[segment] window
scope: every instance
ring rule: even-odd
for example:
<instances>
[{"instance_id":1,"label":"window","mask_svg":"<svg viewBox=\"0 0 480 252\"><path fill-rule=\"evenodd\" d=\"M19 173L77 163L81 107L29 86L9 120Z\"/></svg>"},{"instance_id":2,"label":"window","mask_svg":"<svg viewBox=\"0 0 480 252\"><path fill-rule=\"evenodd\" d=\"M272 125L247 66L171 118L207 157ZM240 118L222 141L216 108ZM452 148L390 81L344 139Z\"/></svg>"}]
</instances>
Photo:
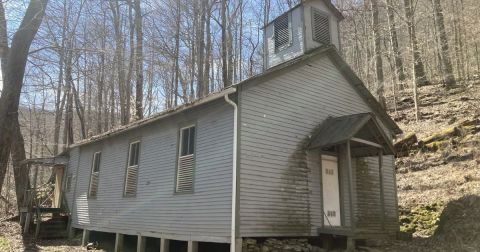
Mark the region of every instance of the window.
<instances>
[{"instance_id":1,"label":"window","mask_svg":"<svg viewBox=\"0 0 480 252\"><path fill-rule=\"evenodd\" d=\"M137 187L138 169L139 161L140 145L140 141L136 141L129 144L128 160L125 181L124 195L127 196L135 196Z\"/></svg>"},{"instance_id":2,"label":"window","mask_svg":"<svg viewBox=\"0 0 480 252\"><path fill-rule=\"evenodd\" d=\"M327 14L325 14L318 10L312 8L312 26L313 40L319 43L326 44L330 44L331 42L330 35L330 31L329 18Z\"/></svg>"},{"instance_id":3,"label":"window","mask_svg":"<svg viewBox=\"0 0 480 252\"><path fill-rule=\"evenodd\" d=\"M72 183L72 175L70 174L69 173L66 179L66 191L69 192L70 192Z\"/></svg>"},{"instance_id":4,"label":"window","mask_svg":"<svg viewBox=\"0 0 480 252\"><path fill-rule=\"evenodd\" d=\"M101 152L97 152L93 154L92 167L90 182L89 191L89 196L92 197L96 197L97 195L99 180L100 161L101 159Z\"/></svg>"},{"instance_id":5,"label":"window","mask_svg":"<svg viewBox=\"0 0 480 252\"><path fill-rule=\"evenodd\" d=\"M176 192L189 192L193 191L194 160L195 146L195 126L188 127L180 129L179 154L177 171L176 180Z\"/></svg>"},{"instance_id":6,"label":"window","mask_svg":"<svg viewBox=\"0 0 480 252\"><path fill-rule=\"evenodd\" d=\"M290 22L289 21L289 13L287 13L277 18L274 22L274 27L275 51L279 51L289 46L291 42Z\"/></svg>"}]
</instances>

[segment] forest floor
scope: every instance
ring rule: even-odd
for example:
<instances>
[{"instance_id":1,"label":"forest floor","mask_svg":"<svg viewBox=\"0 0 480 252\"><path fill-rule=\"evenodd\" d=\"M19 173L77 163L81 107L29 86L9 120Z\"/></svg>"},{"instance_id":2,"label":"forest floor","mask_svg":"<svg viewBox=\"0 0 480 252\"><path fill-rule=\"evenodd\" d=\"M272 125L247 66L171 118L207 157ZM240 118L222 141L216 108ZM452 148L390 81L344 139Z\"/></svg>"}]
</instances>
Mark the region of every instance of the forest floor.
<instances>
[{"instance_id":1,"label":"forest floor","mask_svg":"<svg viewBox=\"0 0 480 252\"><path fill-rule=\"evenodd\" d=\"M408 156L396 159L398 200L400 210L401 231L413 233L413 239L409 241L395 241L384 244L381 249L387 251L480 251L480 83L477 83L447 91L439 85L422 86L419 90L421 120L416 121L413 100L406 94L401 94L396 110L388 111L406 134L415 133L419 141L435 135L440 135L452 129L457 129L456 133L434 143L434 147L429 150L413 147ZM467 122L469 127L463 127Z\"/></svg>"},{"instance_id":2,"label":"forest floor","mask_svg":"<svg viewBox=\"0 0 480 252\"><path fill-rule=\"evenodd\" d=\"M480 241L480 125L470 125L467 129L461 126L467 120L473 121L480 119L480 82L468 86L446 91L439 85L432 85L419 88L420 99L421 103L419 109L422 119L415 121L414 105L409 92L400 93L396 110L392 109L389 113L406 134L413 132L421 140L455 127L459 129L455 134L438 142L434 149L412 148L406 157L398 158L396 162L397 172L398 201L400 209L401 230L413 234L413 239L378 242L368 247L362 247L360 251L479 251ZM69 241L65 240L35 241L30 238L23 238L18 223L10 221L0 221L0 251L86 251L80 246L80 237Z\"/></svg>"}]
</instances>

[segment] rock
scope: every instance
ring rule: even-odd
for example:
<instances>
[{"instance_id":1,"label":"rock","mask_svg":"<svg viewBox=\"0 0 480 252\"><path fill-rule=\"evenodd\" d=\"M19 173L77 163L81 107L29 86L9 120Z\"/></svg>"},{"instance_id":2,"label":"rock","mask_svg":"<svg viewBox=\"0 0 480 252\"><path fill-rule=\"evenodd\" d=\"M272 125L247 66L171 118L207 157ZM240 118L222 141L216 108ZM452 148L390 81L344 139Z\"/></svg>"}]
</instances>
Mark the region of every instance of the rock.
<instances>
[{"instance_id":1,"label":"rock","mask_svg":"<svg viewBox=\"0 0 480 252\"><path fill-rule=\"evenodd\" d=\"M87 244L86 249L89 250L94 250L98 248L98 242L91 242Z\"/></svg>"}]
</instances>

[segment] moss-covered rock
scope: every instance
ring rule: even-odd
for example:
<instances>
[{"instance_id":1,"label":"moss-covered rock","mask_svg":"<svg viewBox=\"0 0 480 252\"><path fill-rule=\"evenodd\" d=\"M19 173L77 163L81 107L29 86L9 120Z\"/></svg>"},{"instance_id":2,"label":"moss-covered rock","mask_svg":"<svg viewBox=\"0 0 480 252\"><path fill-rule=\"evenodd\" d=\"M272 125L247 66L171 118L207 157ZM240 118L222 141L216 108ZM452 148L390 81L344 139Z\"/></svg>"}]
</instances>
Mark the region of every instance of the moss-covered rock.
<instances>
[{"instance_id":1,"label":"moss-covered rock","mask_svg":"<svg viewBox=\"0 0 480 252\"><path fill-rule=\"evenodd\" d=\"M442 209L442 204L438 203L428 205L418 206L412 209L401 209L399 218L400 224L400 231L409 233L413 233L420 236L431 236L435 231L438 226L440 214Z\"/></svg>"}]
</instances>

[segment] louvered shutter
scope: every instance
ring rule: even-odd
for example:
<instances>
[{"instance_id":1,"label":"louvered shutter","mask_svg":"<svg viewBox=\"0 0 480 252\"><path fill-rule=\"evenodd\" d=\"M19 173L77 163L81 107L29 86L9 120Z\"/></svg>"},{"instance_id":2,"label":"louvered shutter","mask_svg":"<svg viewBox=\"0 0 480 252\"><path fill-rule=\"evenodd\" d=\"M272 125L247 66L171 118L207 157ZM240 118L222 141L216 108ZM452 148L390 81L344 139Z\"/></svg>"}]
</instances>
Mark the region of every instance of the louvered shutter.
<instances>
[{"instance_id":1,"label":"louvered shutter","mask_svg":"<svg viewBox=\"0 0 480 252\"><path fill-rule=\"evenodd\" d=\"M94 172L93 174L92 172L91 179L90 188L90 192L89 196L91 197L95 197L97 196L98 184L99 176L98 172Z\"/></svg>"},{"instance_id":2,"label":"louvered shutter","mask_svg":"<svg viewBox=\"0 0 480 252\"><path fill-rule=\"evenodd\" d=\"M129 155L126 173L125 182L125 188L124 195L127 196L135 196L136 194L137 189L139 162L140 146L140 142L134 142L129 145Z\"/></svg>"},{"instance_id":3,"label":"louvered shutter","mask_svg":"<svg viewBox=\"0 0 480 252\"><path fill-rule=\"evenodd\" d=\"M320 43L325 44L329 44L331 43L330 34L329 17L325 14L324 14L317 10L313 9L312 10L312 18L313 40Z\"/></svg>"},{"instance_id":4,"label":"louvered shutter","mask_svg":"<svg viewBox=\"0 0 480 252\"><path fill-rule=\"evenodd\" d=\"M189 192L193 190L193 186L194 164L194 154L189 154L191 155L181 156L179 159L178 172L177 174L176 189L177 192Z\"/></svg>"},{"instance_id":5,"label":"louvered shutter","mask_svg":"<svg viewBox=\"0 0 480 252\"><path fill-rule=\"evenodd\" d=\"M98 188L99 182L99 172L100 166L101 152L98 152L94 153L92 164L92 169L90 181L89 194L90 197L96 197L97 195Z\"/></svg>"},{"instance_id":6,"label":"louvered shutter","mask_svg":"<svg viewBox=\"0 0 480 252\"><path fill-rule=\"evenodd\" d=\"M72 176L70 173L67 177L66 184L66 190L68 193L71 189L72 181Z\"/></svg>"},{"instance_id":7,"label":"louvered shutter","mask_svg":"<svg viewBox=\"0 0 480 252\"><path fill-rule=\"evenodd\" d=\"M193 126L191 127L183 128L180 132L180 140L178 164L177 170L176 183L176 192L193 192L194 178L195 156L195 127Z\"/></svg>"},{"instance_id":8,"label":"louvered shutter","mask_svg":"<svg viewBox=\"0 0 480 252\"><path fill-rule=\"evenodd\" d=\"M291 44L291 40L290 24L289 19L289 13L287 13L277 18L274 22L274 35L275 51L278 51Z\"/></svg>"},{"instance_id":9,"label":"louvered shutter","mask_svg":"<svg viewBox=\"0 0 480 252\"><path fill-rule=\"evenodd\" d=\"M129 167L127 168L125 192L126 197L127 196L134 196L136 193L137 186L138 170L138 166L134 166L133 167Z\"/></svg>"}]
</instances>

